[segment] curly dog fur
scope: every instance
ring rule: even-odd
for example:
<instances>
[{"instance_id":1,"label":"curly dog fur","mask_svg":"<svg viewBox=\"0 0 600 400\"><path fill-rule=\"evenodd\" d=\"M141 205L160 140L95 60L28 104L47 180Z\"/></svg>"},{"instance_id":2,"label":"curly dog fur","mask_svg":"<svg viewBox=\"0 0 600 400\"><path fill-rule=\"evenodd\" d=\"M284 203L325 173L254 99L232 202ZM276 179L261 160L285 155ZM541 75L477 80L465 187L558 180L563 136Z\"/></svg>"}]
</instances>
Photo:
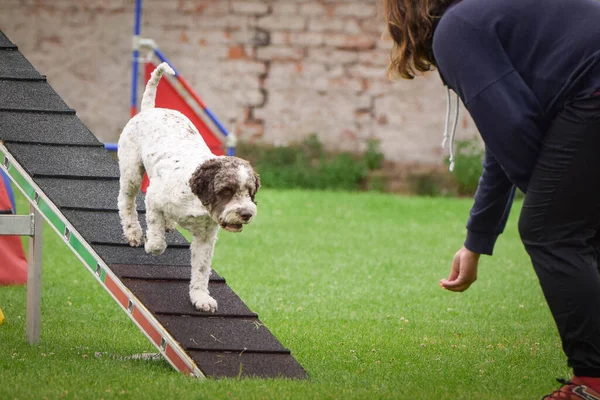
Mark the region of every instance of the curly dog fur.
<instances>
[{"instance_id":1,"label":"curly dog fur","mask_svg":"<svg viewBox=\"0 0 600 400\"><path fill-rule=\"evenodd\" d=\"M141 105L141 111L127 123L119 139L118 150L120 173L120 187L118 199L118 207L125 238L131 246L145 245L146 252L157 256L166 250L165 230L173 229L176 224L192 232L190 298L192 303L198 310L214 312L218 309L216 300L210 296L208 286L214 247L220 227L230 232L239 232L256 217L257 209L254 198L260 186L260 179L247 161L234 157L214 156L191 121L178 111L154 107L157 87L163 72L174 73L167 63L162 63L154 71L146 87ZM145 197L147 227L145 243L135 204L135 200L140 188L145 171L151 181Z\"/></svg>"}]
</instances>

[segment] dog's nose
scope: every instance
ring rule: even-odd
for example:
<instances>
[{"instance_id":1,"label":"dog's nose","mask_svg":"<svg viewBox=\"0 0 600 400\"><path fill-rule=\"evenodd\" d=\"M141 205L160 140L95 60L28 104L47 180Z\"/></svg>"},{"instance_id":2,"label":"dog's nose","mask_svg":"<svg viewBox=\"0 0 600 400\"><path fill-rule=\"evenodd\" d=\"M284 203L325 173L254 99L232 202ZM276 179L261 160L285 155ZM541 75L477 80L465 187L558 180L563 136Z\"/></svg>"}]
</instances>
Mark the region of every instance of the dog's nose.
<instances>
[{"instance_id":1,"label":"dog's nose","mask_svg":"<svg viewBox=\"0 0 600 400\"><path fill-rule=\"evenodd\" d=\"M247 221L253 216L253 213L247 210L242 210L244 211L240 211L239 215L242 220Z\"/></svg>"}]
</instances>

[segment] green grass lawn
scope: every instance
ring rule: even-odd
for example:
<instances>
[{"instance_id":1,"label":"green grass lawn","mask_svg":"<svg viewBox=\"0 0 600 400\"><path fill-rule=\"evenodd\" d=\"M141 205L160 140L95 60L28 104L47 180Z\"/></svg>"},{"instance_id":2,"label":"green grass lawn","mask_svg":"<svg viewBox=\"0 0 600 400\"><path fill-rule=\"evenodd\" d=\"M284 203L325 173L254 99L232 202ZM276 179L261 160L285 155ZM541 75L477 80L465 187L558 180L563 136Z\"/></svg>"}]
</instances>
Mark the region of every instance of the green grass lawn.
<instances>
[{"instance_id":1,"label":"green grass lawn","mask_svg":"<svg viewBox=\"0 0 600 400\"><path fill-rule=\"evenodd\" d=\"M0 399L114 398L175 399L233 398L250 399L350 399L385 398L418 399L536 399L555 388L554 378L569 375L556 330L530 263L517 237L516 226L519 205L515 206L505 234L499 240L494 257L482 258L478 281L466 293L459 294L441 290L438 280L447 276L453 255L463 242L465 221L472 201L465 199L407 198L378 194L262 190L258 197L259 216L241 235L221 232L214 260L215 269L227 279L230 285L307 370L311 380L303 381L243 379L201 381L178 374L164 361L124 360L94 357L95 351L126 356L155 349L47 225L44 250L41 345L30 347L25 338L26 289L22 287L0 287L0 305L6 316L6 323L0 327ZM21 213L28 206L20 199Z\"/></svg>"}]
</instances>

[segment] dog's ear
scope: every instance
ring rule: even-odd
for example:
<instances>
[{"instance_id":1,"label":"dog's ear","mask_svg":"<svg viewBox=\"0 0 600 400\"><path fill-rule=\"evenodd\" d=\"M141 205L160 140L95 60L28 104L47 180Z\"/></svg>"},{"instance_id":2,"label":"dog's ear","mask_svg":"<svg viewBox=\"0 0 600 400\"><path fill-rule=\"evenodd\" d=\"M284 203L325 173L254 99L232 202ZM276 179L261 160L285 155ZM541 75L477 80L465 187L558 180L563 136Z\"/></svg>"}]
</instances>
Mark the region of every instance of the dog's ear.
<instances>
[{"instance_id":1,"label":"dog's ear","mask_svg":"<svg viewBox=\"0 0 600 400\"><path fill-rule=\"evenodd\" d=\"M196 195L204 206L207 207L216 202L216 195L214 185L215 178L222 165L221 159L210 159L197 168L190 179L189 183L192 193Z\"/></svg>"},{"instance_id":2,"label":"dog's ear","mask_svg":"<svg viewBox=\"0 0 600 400\"><path fill-rule=\"evenodd\" d=\"M254 181L254 189L251 193L250 191L250 197L253 203L256 204L257 204L256 199L255 201L255 196L261 186L260 176L253 170L252 170Z\"/></svg>"},{"instance_id":3,"label":"dog's ear","mask_svg":"<svg viewBox=\"0 0 600 400\"><path fill-rule=\"evenodd\" d=\"M261 186L260 175L255 172L253 172L255 184L255 188L254 195L258 191Z\"/></svg>"}]
</instances>

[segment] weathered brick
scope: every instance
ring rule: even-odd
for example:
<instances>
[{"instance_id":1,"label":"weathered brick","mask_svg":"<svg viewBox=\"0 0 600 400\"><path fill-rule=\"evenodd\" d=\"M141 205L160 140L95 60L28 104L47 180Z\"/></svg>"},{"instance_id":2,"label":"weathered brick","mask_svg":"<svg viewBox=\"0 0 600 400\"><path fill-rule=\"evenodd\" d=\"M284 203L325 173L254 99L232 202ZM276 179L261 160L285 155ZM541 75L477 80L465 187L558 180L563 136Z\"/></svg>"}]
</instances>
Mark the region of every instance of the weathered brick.
<instances>
[{"instance_id":1,"label":"weathered brick","mask_svg":"<svg viewBox=\"0 0 600 400\"><path fill-rule=\"evenodd\" d=\"M238 131L237 136L242 140L253 142L259 139L263 136L264 132L264 122L259 120L246 120L238 125Z\"/></svg>"},{"instance_id":2,"label":"weathered brick","mask_svg":"<svg viewBox=\"0 0 600 400\"><path fill-rule=\"evenodd\" d=\"M162 23L159 29L166 30L172 30L176 29L183 30L192 30L195 26L195 19L193 14L183 14L179 12L175 11L164 11L162 14L164 18Z\"/></svg>"},{"instance_id":3,"label":"weathered brick","mask_svg":"<svg viewBox=\"0 0 600 400\"><path fill-rule=\"evenodd\" d=\"M363 91L363 83L361 79L352 78L344 77L322 77L317 79L317 83L320 91L346 91L354 93L358 93Z\"/></svg>"},{"instance_id":4,"label":"weathered brick","mask_svg":"<svg viewBox=\"0 0 600 400\"><path fill-rule=\"evenodd\" d=\"M356 97L355 109L358 110L369 110L372 108L373 104L373 97L363 92L364 93L362 93Z\"/></svg>"},{"instance_id":5,"label":"weathered brick","mask_svg":"<svg viewBox=\"0 0 600 400\"><path fill-rule=\"evenodd\" d=\"M389 64L390 56L389 52L378 49L374 50L361 52L358 55L359 61L361 64L371 66L376 66L380 68L385 68Z\"/></svg>"},{"instance_id":6,"label":"weathered brick","mask_svg":"<svg viewBox=\"0 0 600 400\"><path fill-rule=\"evenodd\" d=\"M335 65L331 67L330 67L327 72L327 76L330 78L338 78L346 76L346 69L344 66L340 65Z\"/></svg>"},{"instance_id":7,"label":"weathered brick","mask_svg":"<svg viewBox=\"0 0 600 400\"><path fill-rule=\"evenodd\" d=\"M90 12L99 12L113 11L123 10L127 6L127 2L124 0L103 0L99 1L89 0L82 0L77 6ZM73 6L68 2L64 3L63 2L63 6ZM60 6L60 2L54 2L55 4Z\"/></svg>"},{"instance_id":8,"label":"weathered brick","mask_svg":"<svg viewBox=\"0 0 600 400\"><path fill-rule=\"evenodd\" d=\"M145 15L148 13L153 13L159 11L186 11L191 12L192 8L186 9L186 6L179 1L158 1L154 2L146 2L144 5L143 11ZM188 2L187 5L191 5L191 2ZM77 5L81 7L81 2Z\"/></svg>"},{"instance_id":9,"label":"weathered brick","mask_svg":"<svg viewBox=\"0 0 600 400\"><path fill-rule=\"evenodd\" d=\"M21 0L4 0L3 5L3 6L12 8L15 7L21 7L26 4Z\"/></svg>"},{"instance_id":10,"label":"weathered brick","mask_svg":"<svg viewBox=\"0 0 600 400\"><path fill-rule=\"evenodd\" d=\"M274 45L289 45L301 47L316 47L321 46L324 42L324 34L317 32L286 32L276 31L271 33L271 43Z\"/></svg>"},{"instance_id":11,"label":"weathered brick","mask_svg":"<svg viewBox=\"0 0 600 400\"><path fill-rule=\"evenodd\" d=\"M256 56L258 60L279 61L288 61L292 60L296 61L300 60L304 57L304 53L303 49L287 47L283 46L268 46L266 47L258 48L256 52Z\"/></svg>"},{"instance_id":12,"label":"weathered brick","mask_svg":"<svg viewBox=\"0 0 600 400\"><path fill-rule=\"evenodd\" d=\"M358 22L354 19L349 19L345 21L344 26L344 30L346 33L355 34L363 34L363 31L361 27Z\"/></svg>"},{"instance_id":13,"label":"weathered brick","mask_svg":"<svg viewBox=\"0 0 600 400\"><path fill-rule=\"evenodd\" d=\"M291 41L290 36L291 36L290 32L286 31L275 31L270 33L270 44L275 45L290 45Z\"/></svg>"},{"instance_id":14,"label":"weathered brick","mask_svg":"<svg viewBox=\"0 0 600 400\"><path fill-rule=\"evenodd\" d=\"M359 110L354 112L355 120L358 124L366 124L371 123L374 119L374 118L371 111L365 110Z\"/></svg>"},{"instance_id":15,"label":"weathered brick","mask_svg":"<svg viewBox=\"0 0 600 400\"><path fill-rule=\"evenodd\" d=\"M389 35L384 32L382 32L382 34L376 44L378 49L380 49L388 52L393 48L393 44L394 44L392 39Z\"/></svg>"},{"instance_id":16,"label":"weathered brick","mask_svg":"<svg viewBox=\"0 0 600 400\"><path fill-rule=\"evenodd\" d=\"M192 13L196 15L224 15L230 12L230 8L229 1L198 0L178 0L174 1L172 0L164 1L144 2L144 14L147 9L156 7L167 8L175 6L177 10L186 13ZM174 4L167 4L172 3Z\"/></svg>"},{"instance_id":17,"label":"weathered brick","mask_svg":"<svg viewBox=\"0 0 600 400\"><path fill-rule=\"evenodd\" d=\"M334 11L334 15L339 16L347 17L370 18L375 18L376 14L376 5L372 2L341 2L335 5Z\"/></svg>"},{"instance_id":18,"label":"weathered brick","mask_svg":"<svg viewBox=\"0 0 600 400\"><path fill-rule=\"evenodd\" d=\"M366 78L375 79L381 79L386 77L386 69L379 66L369 66L361 64L357 64L348 68L349 75L352 77Z\"/></svg>"},{"instance_id":19,"label":"weathered brick","mask_svg":"<svg viewBox=\"0 0 600 400\"><path fill-rule=\"evenodd\" d=\"M365 36L361 35L339 34L326 34L324 39L326 45L341 49L347 49L366 50L374 48L376 44L377 39L373 37Z\"/></svg>"},{"instance_id":20,"label":"weathered brick","mask_svg":"<svg viewBox=\"0 0 600 400\"><path fill-rule=\"evenodd\" d=\"M261 85L260 81L257 76L246 75L236 76L229 76L229 79L227 79L227 84L222 85L222 88L236 90L236 89L253 90L257 90L261 89Z\"/></svg>"},{"instance_id":21,"label":"weathered brick","mask_svg":"<svg viewBox=\"0 0 600 400\"><path fill-rule=\"evenodd\" d=\"M231 8L234 13L238 14L261 15L266 15L269 11L269 7L267 3L263 1L233 1L231 4Z\"/></svg>"},{"instance_id":22,"label":"weathered brick","mask_svg":"<svg viewBox=\"0 0 600 400\"><path fill-rule=\"evenodd\" d=\"M272 90L296 90L300 88L310 88L318 78L325 76L327 72L324 65L312 63L282 62L274 62L271 65L268 77L265 81L264 87L271 93Z\"/></svg>"},{"instance_id":23,"label":"weathered brick","mask_svg":"<svg viewBox=\"0 0 600 400\"><path fill-rule=\"evenodd\" d=\"M258 24L259 27L270 30L282 30L297 31L304 30L306 26L306 20L304 16L300 15L295 15L291 16L283 15L278 16L268 15L259 19Z\"/></svg>"},{"instance_id":24,"label":"weathered brick","mask_svg":"<svg viewBox=\"0 0 600 400\"><path fill-rule=\"evenodd\" d=\"M365 34L372 34L380 36L385 29L385 22L383 18L379 18L375 17L376 18L370 18L360 19L358 22L361 28L361 31Z\"/></svg>"},{"instance_id":25,"label":"weathered brick","mask_svg":"<svg viewBox=\"0 0 600 400\"><path fill-rule=\"evenodd\" d=\"M276 1L271 5L271 9L273 14L297 14L298 12L298 6L297 4L289 3L285 3L280 1Z\"/></svg>"},{"instance_id":26,"label":"weathered brick","mask_svg":"<svg viewBox=\"0 0 600 400\"><path fill-rule=\"evenodd\" d=\"M314 1L313 1L299 5L300 11L299 9L300 14L310 16L322 16L327 14L330 8L329 8L321 3Z\"/></svg>"},{"instance_id":27,"label":"weathered brick","mask_svg":"<svg viewBox=\"0 0 600 400\"><path fill-rule=\"evenodd\" d=\"M211 15L193 15L192 18L194 22L193 28L201 30L206 29L213 29L217 28L234 30L237 29L246 29L250 30L254 28L255 22L255 17L249 15L229 14L217 15L219 16Z\"/></svg>"},{"instance_id":28,"label":"weathered brick","mask_svg":"<svg viewBox=\"0 0 600 400\"><path fill-rule=\"evenodd\" d=\"M344 30L345 24L345 20L338 18L322 17L317 18L310 18L308 21L308 30L312 32L339 32Z\"/></svg>"},{"instance_id":29,"label":"weathered brick","mask_svg":"<svg viewBox=\"0 0 600 400\"><path fill-rule=\"evenodd\" d=\"M254 30L243 28L245 29L227 30L227 36L231 43L235 43L247 45L254 45L256 40L256 31Z\"/></svg>"},{"instance_id":30,"label":"weathered brick","mask_svg":"<svg viewBox=\"0 0 600 400\"><path fill-rule=\"evenodd\" d=\"M182 52L184 52L184 57L188 56L192 53L194 58L198 57L201 51L202 56L210 60L220 59L223 60L229 59L230 52L230 48L228 46L218 45L189 45L185 44L181 49ZM234 47L242 47L240 46L231 46Z\"/></svg>"},{"instance_id":31,"label":"weathered brick","mask_svg":"<svg viewBox=\"0 0 600 400\"><path fill-rule=\"evenodd\" d=\"M247 58L247 55L243 46L237 45L238 46L233 46L229 47L228 55L228 59L233 60L237 60Z\"/></svg>"},{"instance_id":32,"label":"weathered brick","mask_svg":"<svg viewBox=\"0 0 600 400\"><path fill-rule=\"evenodd\" d=\"M334 92L321 95L311 90L289 90L287 91L274 91L270 94L268 103L260 110L254 111L258 118L263 118L265 122L265 130L262 140L272 143L284 144L300 140L313 133L317 134L326 146L330 148L340 148L341 140L347 140L355 144L351 137L358 134L355 123L352 117L355 110L356 97L349 95L345 92Z\"/></svg>"},{"instance_id":33,"label":"weathered brick","mask_svg":"<svg viewBox=\"0 0 600 400\"><path fill-rule=\"evenodd\" d=\"M203 46L208 45L225 45L233 43L230 33L225 30L186 30L187 42L194 44L198 44Z\"/></svg>"},{"instance_id":34,"label":"weathered brick","mask_svg":"<svg viewBox=\"0 0 600 400\"><path fill-rule=\"evenodd\" d=\"M386 94L393 93L394 87L393 82L386 77L385 78L375 79L368 79L365 91L369 94L375 97L380 96Z\"/></svg>"},{"instance_id":35,"label":"weathered brick","mask_svg":"<svg viewBox=\"0 0 600 400\"><path fill-rule=\"evenodd\" d=\"M386 124L378 124L377 128L383 141L390 143L390 150L397 155L391 158L398 161L403 160L416 160L428 162L439 161L440 153L432 150L440 146L445 116L445 94L438 77L433 74L428 74L425 78L419 77L411 81L398 81L393 84L394 90L386 95L375 98L374 113L377 120L385 120ZM466 127L457 131L457 138L471 138L477 134L467 118ZM402 137L405 148L396 143L390 141L393 131ZM423 141L423 135L425 131L430 139L430 143ZM461 104L463 116L467 115ZM425 114L428 118L422 118Z\"/></svg>"},{"instance_id":36,"label":"weathered brick","mask_svg":"<svg viewBox=\"0 0 600 400\"><path fill-rule=\"evenodd\" d=\"M317 49L309 49L308 56L308 60L316 62L320 62L329 65L343 65L356 63L359 61L359 57L358 52L354 51L344 50L338 50L330 48L321 48Z\"/></svg>"},{"instance_id":37,"label":"weathered brick","mask_svg":"<svg viewBox=\"0 0 600 400\"><path fill-rule=\"evenodd\" d=\"M241 60L233 61L233 60L226 63L221 67L228 73L238 75L248 75L255 76L264 75L266 72L266 67L265 63L261 62L245 60Z\"/></svg>"}]
</instances>

